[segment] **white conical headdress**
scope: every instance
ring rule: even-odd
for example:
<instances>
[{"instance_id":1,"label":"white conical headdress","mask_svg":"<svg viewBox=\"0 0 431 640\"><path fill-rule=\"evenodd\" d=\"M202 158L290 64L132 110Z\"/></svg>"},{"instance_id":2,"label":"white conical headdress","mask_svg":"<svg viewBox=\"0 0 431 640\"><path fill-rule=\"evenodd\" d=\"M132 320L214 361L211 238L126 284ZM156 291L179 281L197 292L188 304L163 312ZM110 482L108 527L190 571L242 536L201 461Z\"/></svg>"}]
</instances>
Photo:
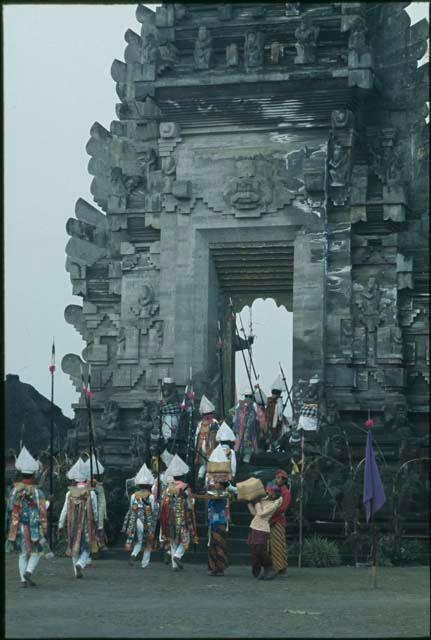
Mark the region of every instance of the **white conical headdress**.
<instances>
[{"instance_id":1,"label":"white conical headdress","mask_svg":"<svg viewBox=\"0 0 431 640\"><path fill-rule=\"evenodd\" d=\"M28 451L25 446L23 446L18 457L15 462L15 468L25 474L31 474L39 471L39 464Z\"/></svg>"},{"instance_id":2,"label":"white conical headdress","mask_svg":"<svg viewBox=\"0 0 431 640\"><path fill-rule=\"evenodd\" d=\"M165 472L165 477L171 476L175 477L178 476L182 476L188 473L189 467L176 453Z\"/></svg>"},{"instance_id":3,"label":"white conical headdress","mask_svg":"<svg viewBox=\"0 0 431 640\"><path fill-rule=\"evenodd\" d=\"M97 459L97 465L96 462L96 456L92 455L92 469L93 475L100 475L104 473L104 468L99 459ZM89 476L90 474L90 458L88 458L85 462L84 464L87 470Z\"/></svg>"},{"instance_id":4,"label":"white conical headdress","mask_svg":"<svg viewBox=\"0 0 431 640\"><path fill-rule=\"evenodd\" d=\"M282 391L284 387L284 385L280 373L274 381L271 387L271 390L277 390Z\"/></svg>"},{"instance_id":5,"label":"white conical headdress","mask_svg":"<svg viewBox=\"0 0 431 640\"><path fill-rule=\"evenodd\" d=\"M136 475L134 481L136 485L152 485L154 482L154 476L148 468L145 463L144 463Z\"/></svg>"},{"instance_id":6,"label":"white conical headdress","mask_svg":"<svg viewBox=\"0 0 431 640\"><path fill-rule=\"evenodd\" d=\"M222 445L218 445L211 454L209 458L210 463L211 462L229 462Z\"/></svg>"},{"instance_id":7,"label":"white conical headdress","mask_svg":"<svg viewBox=\"0 0 431 640\"><path fill-rule=\"evenodd\" d=\"M174 456L166 449L162 452L161 456L161 459L166 466L168 466L172 460Z\"/></svg>"},{"instance_id":8,"label":"white conical headdress","mask_svg":"<svg viewBox=\"0 0 431 640\"><path fill-rule=\"evenodd\" d=\"M254 394L256 401L257 402L261 404L266 404L267 400L267 396L264 391L260 388L257 388Z\"/></svg>"},{"instance_id":9,"label":"white conical headdress","mask_svg":"<svg viewBox=\"0 0 431 640\"><path fill-rule=\"evenodd\" d=\"M202 415L214 412L215 408L211 401L204 395L203 395L201 399L201 401L199 407L200 414Z\"/></svg>"},{"instance_id":10,"label":"white conical headdress","mask_svg":"<svg viewBox=\"0 0 431 640\"><path fill-rule=\"evenodd\" d=\"M224 421L221 425L216 434L216 441L218 442L225 441L229 441L233 442L237 439L234 433L227 423Z\"/></svg>"},{"instance_id":11,"label":"white conical headdress","mask_svg":"<svg viewBox=\"0 0 431 640\"><path fill-rule=\"evenodd\" d=\"M67 478L71 480L78 481L85 481L89 479L89 473L82 458L79 458L75 464L71 467L67 474Z\"/></svg>"}]
</instances>

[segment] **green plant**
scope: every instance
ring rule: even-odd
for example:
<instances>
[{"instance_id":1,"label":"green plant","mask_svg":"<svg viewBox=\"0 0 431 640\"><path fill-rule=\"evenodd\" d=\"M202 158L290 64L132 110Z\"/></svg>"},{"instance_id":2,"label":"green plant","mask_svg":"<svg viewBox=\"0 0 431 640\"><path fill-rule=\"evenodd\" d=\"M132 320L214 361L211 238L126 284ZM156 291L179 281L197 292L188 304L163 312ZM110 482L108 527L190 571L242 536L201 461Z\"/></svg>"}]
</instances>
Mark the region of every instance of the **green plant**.
<instances>
[{"instance_id":1,"label":"green plant","mask_svg":"<svg viewBox=\"0 0 431 640\"><path fill-rule=\"evenodd\" d=\"M414 539L403 539L397 544L396 539L392 536L383 536L378 540L377 547L377 562L379 566L407 565L422 564L428 564L430 557L430 550L429 543Z\"/></svg>"},{"instance_id":2,"label":"green plant","mask_svg":"<svg viewBox=\"0 0 431 640\"><path fill-rule=\"evenodd\" d=\"M310 538L306 538L303 544L302 563L304 566L315 567L327 567L338 566L341 564L341 560L338 545L334 542L319 536L315 535Z\"/></svg>"}]
</instances>

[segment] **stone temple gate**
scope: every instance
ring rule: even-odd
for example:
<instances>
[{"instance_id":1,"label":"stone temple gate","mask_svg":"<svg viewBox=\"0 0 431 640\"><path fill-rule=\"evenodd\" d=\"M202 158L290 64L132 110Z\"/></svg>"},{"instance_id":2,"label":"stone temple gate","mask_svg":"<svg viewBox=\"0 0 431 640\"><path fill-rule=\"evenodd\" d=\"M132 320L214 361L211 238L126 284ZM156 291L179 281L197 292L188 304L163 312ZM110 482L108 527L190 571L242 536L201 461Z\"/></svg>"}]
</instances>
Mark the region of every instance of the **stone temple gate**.
<instances>
[{"instance_id":1,"label":"stone temple gate","mask_svg":"<svg viewBox=\"0 0 431 640\"><path fill-rule=\"evenodd\" d=\"M173 377L181 394L191 369L198 398L203 392L219 403L219 371L216 346L218 321L223 329L224 397L233 402L233 333L229 297L237 309L259 297L271 297L293 312L293 378L298 382L319 374L322 429L336 431L340 424L361 425L371 409L382 438L391 447L428 434L429 393L428 152L426 113L428 66L416 67L425 52L429 26L424 20L411 27L404 3L356 3L164 4L154 12L140 4L136 12L140 32L127 30L124 61L114 60L111 71L120 101L109 131L95 122L87 148L94 206L81 199L76 204L76 217L68 220L67 266L74 292L84 303L66 307L64 318L78 330L86 343L82 356L66 354L61 366L80 390L80 362L91 364L95 424L110 464L127 465L130 458L129 442L137 427L144 400L158 401L160 378ZM75 406L78 419L85 406Z\"/></svg>"}]
</instances>

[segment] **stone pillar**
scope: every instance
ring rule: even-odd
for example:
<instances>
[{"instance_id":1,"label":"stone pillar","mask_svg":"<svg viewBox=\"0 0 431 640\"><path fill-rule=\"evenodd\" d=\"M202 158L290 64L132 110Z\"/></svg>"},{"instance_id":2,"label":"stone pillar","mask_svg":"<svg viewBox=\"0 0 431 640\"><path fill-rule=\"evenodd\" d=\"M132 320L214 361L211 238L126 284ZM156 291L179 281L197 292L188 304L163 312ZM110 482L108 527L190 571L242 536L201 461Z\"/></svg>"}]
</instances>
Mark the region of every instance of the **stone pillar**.
<instances>
[{"instance_id":1,"label":"stone pillar","mask_svg":"<svg viewBox=\"0 0 431 640\"><path fill-rule=\"evenodd\" d=\"M294 250L293 323L293 377L294 381L307 380L317 373L322 382L324 375L324 339L325 315L326 237L324 232L316 232L312 233L304 231L298 234L294 246Z\"/></svg>"}]
</instances>

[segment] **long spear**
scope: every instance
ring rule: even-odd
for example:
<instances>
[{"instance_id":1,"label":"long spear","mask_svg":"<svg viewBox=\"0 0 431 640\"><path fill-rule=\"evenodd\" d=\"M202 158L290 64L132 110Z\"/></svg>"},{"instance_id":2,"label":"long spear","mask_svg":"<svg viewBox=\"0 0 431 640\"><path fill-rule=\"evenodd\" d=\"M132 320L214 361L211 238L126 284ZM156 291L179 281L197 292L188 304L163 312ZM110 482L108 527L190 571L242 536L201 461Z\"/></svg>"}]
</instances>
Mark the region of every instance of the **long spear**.
<instances>
[{"instance_id":1,"label":"long spear","mask_svg":"<svg viewBox=\"0 0 431 640\"><path fill-rule=\"evenodd\" d=\"M282 376L282 379L284 383L287 394L287 397L285 402L283 406L283 414L288 401L289 401L292 409L292 418L293 420L295 416L294 411L293 400L292 402L291 394L289 390L285 376L281 363L279 361L279 365Z\"/></svg>"},{"instance_id":2,"label":"long spear","mask_svg":"<svg viewBox=\"0 0 431 640\"><path fill-rule=\"evenodd\" d=\"M250 371L247 365L246 359L244 354L244 350L240 349L241 352L245 368L249 382L251 391L251 395L254 396L255 392L255 389L253 385ZM236 314L233 305L232 298L230 298L230 305L232 313L232 319L234 323L236 334L237 337L241 340L236 322ZM262 401L262 396L260 392L260 388L258 382L257 385L259 391L260 401ZM258 403L261 404L261 402Z\"/></svg>"},{"instance_id":3,"label":"long spear","mask_svg":"<svg viewBox=\"0 0 431 640\"><path fill-rule=\"evenodd\" d=\"M219 361L220 380L221 390L221 412L223 420L225 416L225 409L224 388L223 365L223 358L222 354L223 344L221 332L221 325L219 320L218 322L218 331L217 346Z\"/></svg>"},{"instance_id":4,"label":"long spear","mask_svg":"<svg viewBox=\"0 0 431 640\"><path fill-rule=\"evenodd\" d=\"M262 406L264 406L263 399L259 383L259 377L257 373L255 368L250 345L248 343L241 315L239 312L239 318L241 326L241 330L243 334L247 344L247 349L249 357L250 363L250 371L252 370L255 378L256 382L255 388L256 386L259 392L260 401L256 402ZM238 330L235 322L235 326L237 330L238 339L240 338ZM230 298L232 309L233 309L232 301ZM244 357L244 363L245 361L245 355ZM255 395L253 390L253 395Z\"/></svg>"},{"instance_id":5,"label":"long spear","mask_svg":"<svg viewBox=\"0 0 431 640\"><path fill-rule=\"evenodd\" d=\"M50 428L50 458L49 481L49 485L50 501L48 513L49 523L48 536L50 549L52 546L53 515L53 459L54 437L54 374L56 369L55 362L55 341L53 337L51 357L51 362L49 369L51 376L51 405Z\"/></svg>"}]
</instances>

